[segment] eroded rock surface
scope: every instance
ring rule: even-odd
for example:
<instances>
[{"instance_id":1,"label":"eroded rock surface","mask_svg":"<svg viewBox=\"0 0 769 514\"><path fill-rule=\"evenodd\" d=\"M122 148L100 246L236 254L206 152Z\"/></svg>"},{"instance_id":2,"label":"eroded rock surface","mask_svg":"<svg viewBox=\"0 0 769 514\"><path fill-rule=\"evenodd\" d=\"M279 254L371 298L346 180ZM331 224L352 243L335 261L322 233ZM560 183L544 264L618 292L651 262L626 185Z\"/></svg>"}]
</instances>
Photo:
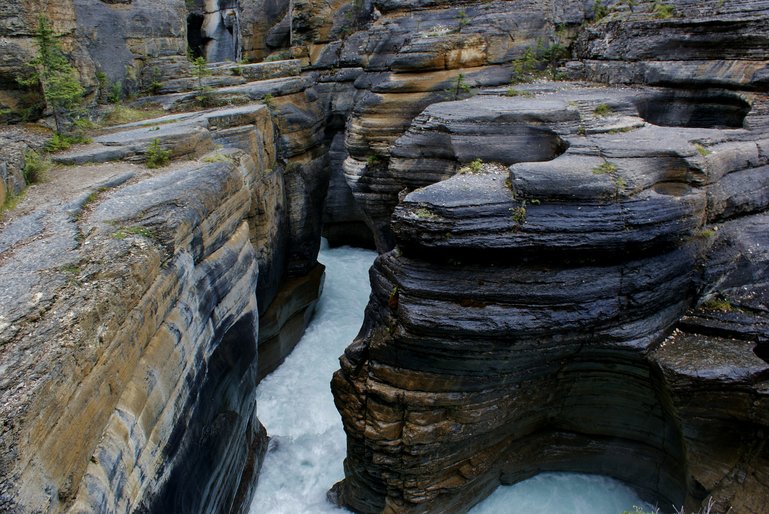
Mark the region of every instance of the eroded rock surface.
<instances>
[{"instance_id":1,"label":"eroded rock surface","mask_svg":"<svg viewBox=\"0 0 769 514\"><path fill-rule=\"evenodd\" d=\"M500 484L514 483L546 469L608 474L633 484L642 494L662 505L695 505L712 494L720 508L759 513L766 507L766 456L761 441L767 427L763 407L769 369L761 356L767 334L766 275L769 265L765 232L768 176L767 131L761 119L751 119L751 104L761 105L762 97L729 93L730 105L748 104L745 128L733 128L727 117L654 126L643 119L649 102L673 94L665 90L571 86L562 83L527 87L517 96L479 96L464 101L435 104L424 111L391 149L390 172L413 190L395 209L392 226L398 248L378 258L371 273L373 292L362 332L345 353L331 386L349 438L346 477L334 490L340 502L360 512L462 512ZM467 166L478 157L486 163Z\"/></svg>"},{"instance_id":2,"label":"eroded rock surface","mask_svg":"<svg viewBox=\"0 0 769 514\"><path fill-rule=\"evenodd\" d=\"M173 505L189 510L231 510L239 493L247 499L265 447L265 434L256 416L254 395L257 367L257 306L258 262L248 221L253 210L251 185L258 181L275 152L272 139L255 141L256 125L270 123L265 107L207 114L204 120L219 127L217 135L199 126L198 152L205 153L228 128L251 132L254 144L248 153L232 148L227 159L179 162L166 170L151 172L135 164L117 163L57 169L52 181L36 187L3 227L2 275L5 283L2 320L3 507L10 511L129 511Z\"/></svg>"},{"instance_id":3,"label":"eroded rock surface","mask_svg":"<svg viewBox=\"0 0 769 514\"><path fill-rule=\"evenodd\" d=\"M14 299L2 301L0 360L3 425L0 510L237 510L246 504L266 439L253 412L252 385L290 351L312 312L323 274L315 259L324 218L332 240L374 242L383 253L371 273L374 289L364 329L345 355L332 384L350 441L345 481L335 489L338 501L360 512L462 512L500 483L513 483L545 469L587 471L619 476L651 499L692 509L712 493L720 510L758 513L766 510L767 271L766 211L769 200L767 124L767 6L758 1L578 2L403 0L168 0L68 1L45 9L90 94L116 83L153 93L137 101L174 111L229 104L225 110L175 114L101 133L92 144L58 155L73 179L37 187L0 234L0 272ZM19 91L14 80L34 53L32 37L42 3L24 0L0 8L0 111L9 108L18 119L38 91ZM20 153L41 143L13 136L2 176L5 190L20 190ZM186 47L212 61L270 56L279 62L211 64L212 76L195 78ZM140 166L155 140L178 162L170 169L150 172ZM603 82L617 87L543 82L510 84L543 77ZM212 474L200 473L205 461L217 462Z\"/></svg>"},{"instance_id":4,"label":"eroded rock surface","mask_svg":"<svg viewBox=\"0 0 769 514\"><path fill-rule=\"evenodd\" d=\"M237 512L248 507L266 443L266 434L256 416L255 387L259 377L258 359L274 366L290 351L306 325L321 287L323 271L314 261L321 230L311 220L320 218L324 176L311 177L325 157L313 133L312 105L286 98L269 107L260 104L173 115L120 127L94 138L94 142L56 155L56 161L70 166L55 168L52 182L34 187L3 225L0 268L3 277L2 348L3 467L2 508L9 511L86 512L142 511ZM172 166L151 171L139 164L149 158L153 145L168 151ZM279 333L282 338L279 352L258 345Z\"/></svg>"}]
</instances>

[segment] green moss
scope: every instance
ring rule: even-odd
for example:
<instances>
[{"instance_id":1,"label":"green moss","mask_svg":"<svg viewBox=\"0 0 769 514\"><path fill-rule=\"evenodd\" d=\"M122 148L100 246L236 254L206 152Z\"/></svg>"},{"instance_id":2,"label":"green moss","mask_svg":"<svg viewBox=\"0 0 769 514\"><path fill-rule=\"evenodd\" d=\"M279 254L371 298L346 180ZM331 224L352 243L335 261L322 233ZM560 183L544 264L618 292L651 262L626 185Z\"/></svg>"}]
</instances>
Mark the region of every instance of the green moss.
<instances>
[{"instance_id":1,"label":"green moss","mask_svg":"<svg viewBox=\"0 0 769 514\"><path fill-rule=\"evenodd\" d=\"M607 104L603 103L595 107L593 111L594 115L603 117L611 114L615 111Z\"/></svg>"},{"instance_id":2,"label":"green moss","mask_svg":"<svg viewBox=\"0 0 769 514\"><path fill-rule=\"evenodd\" d=\"M33 150L27 150L24 155L24 161L23 174L26 184L33 184L46 181L48 177L48 172L52 166L51 160L41 155Z\"/></svg>"},{"instance_id":3,"label":"green moss","mask_svg":"<svg viewBox=\"0 0 769 514\"><path fill-rule=\"evenodd\" d=\"M150 239L156 239L155 233L145 227L139 226L130 226L128 227L124 227L119 229L112 234L113 238L120 240L126 239L128 237L133 235L142 237Z\"/></svg>"},{"instance_id":4,"label":"green moss","mask_svg":"<svg viewBox=\"0 0 769 514\"><path fill-rule=\"evenodd\" d=\"M511 97L515 97L519 96L526 97L531 97L535 96L534 93L527 91L523 91L515 89L511 87L506 90L505 95Z\"/></svg>"},{"instance_id":5,"label":"green moss","mask_svg":"<svg viewBox=\"0 0 769 514\"><path fill-rule=\"evenodd\" d=\"M460 30L466 26L470 23L470 20L465 10L466 9L459 9L457 13L457 20Z\"/></svg>"},{"instance_id":6,"label":"green moss","mask_svg":"<svg viewBox=\"0 0 769 514\"><path fill-rule=\"evenodd\" d=\"M699 143L695 143L694 146L697 151L700 155L704 157L710 155L712 152Z\"/></svg>"},{"instance_id":7,"label":"green moss","mask_svg":"<svg viewBox=\"0 0 769 514\"><path fill-rule=\"evenodd\" d=\"M284 60L291 59L292 57L290 50L280 50L282 51L275 52L269 55L263 59L263 62L272 62Z\"/></svg>"},{"instance_id":8,"label":"green moss","mask_svg":"<svg viewBox=\"0 0 769 514\"><path fill-rule=\"evenodd\" d=\"M735 308L728 300L720 298L712 298L701 304L701 307L705 309L723 312L731 312L735 310Z\"/></svg>"},{"instance_id":9,"label":"green moss","mask_svg":"<svg viewBox=\"0 0 769 514\"><path fill-rule=\"evenodd\" d=\"M162 116L167 113L161 109L138 109L129 107L122 105L115 105L102 121L104 125L110 126L136 122Z\"/></svg>"},{"instance_id":10,"label":"green moss","mask_svg":"<svg viewBox=\"0 0 769 514\"><path fill-rule=\"evenodd\" d=\"M523 200L519 206L510 209L513 222L520 226L526 223L527 213L526 204L527 206L527 201Z\"/></svg>"},{"instance_id":11,"label":"green moss","mask_svg":"<svg viewBox=\"0 0 769 514\"><path fill-rule=\"evenodd\" d=\"M483 170L484 162L480 159L475 159L466 165L460 168L459 171L460 174L475 174L479 173Z\"/></svg>"},{"instance_id":12,"label":"green moss","mask_svg":"<svg viewBox=\"0 0 769 514\"><path fill-rule=\"evenodd\" d=\"M61 266L59 269L63 272L70 274L79 274L81 270L79 266L75 264L68 264Z\"/></svg>"},{"instance_id":13,"label":"green moss","mask_svg":"<svg viewBox=\"0 0 769 514\"><path fill-rule=\"evenodd\" d=\"M593 21L599 21L609 15L609 8L605 5L599 0L595 0L593 7Z\"/></svg>"},{"instance_id":14,"label":"green moss","mask_svg":"<svg viewBox=\"0 0 769 514\"><path fill-rule=\"evenodd\" d=\"M434 213L429 210L425 208L420 208L416 210L415 209L414 213L418 218L423 219L433 219L437 217Z\"/></svg>"},{"instance_id":15,"label":"green moss","mask_svg":"<svg viewBox=\"0 0 769 514\"><path fill-rule=\"evenodd\" d=\"M652 12L655 18L660 19L667 19L672 18L676 14L674 5L664 4L658 1L655 1Z\"/></svg>"},{"instance_id":16,"label":"green moss","mask_svg":"<svg viewBox=\"0 0 769 514\"><path fill-rule=\"evenodd\" d=\"M592 173L596 175L611 174L615 173L619 169L616 165L606 160L603 164L597 166L592 169Z\"/></svg>"},{"instance_id":17,"label":"green moss","mask_svg":"<svg viewBox=\"0 0 769 514\"><path fill-rule=\"evenodd\" d=\"M107 98L107 102L114 104L118 104L123 101L124 95L124 90L122 81L117 81L110 86Z\"/></svg>"},{"instance_id":18,"label":"green moss","mask_svg":"<svg viewBox=\"0 0 769 514\"><path fill-rule=\"evenodd\" d=\"M77 134L67 135L59 133L55 133L49 141L47 142L45 147L47 151L53 153L63 151L69 149L74 144L86 144L91 143L92 140L86 136Z\"/></svg>"},{"instance_id":19,"label":"green moss","mask_svg":"<svg viewBox=\"0 0 769 514\"><path fill-rule=\"evenodd\" d=\"M206 163L215 163L220 162L233 163L234 159L232 155L225 154L220 152L217 152L207 155L202 158L202 161Z\"/></svg>"},{"instance_id":20,"label":"green moss","mask_svg":"<svg viewBox=\"0 0 769 514\"><path fill-rule=\"evenodd\" d=\"M0 214L3 214L7 212L15 209L18 205L24 198L26 194L26 189L17 194L13 194L12 192L8 192L5 199L4 203L0 207Z\"/></svg>"}]
</instances>

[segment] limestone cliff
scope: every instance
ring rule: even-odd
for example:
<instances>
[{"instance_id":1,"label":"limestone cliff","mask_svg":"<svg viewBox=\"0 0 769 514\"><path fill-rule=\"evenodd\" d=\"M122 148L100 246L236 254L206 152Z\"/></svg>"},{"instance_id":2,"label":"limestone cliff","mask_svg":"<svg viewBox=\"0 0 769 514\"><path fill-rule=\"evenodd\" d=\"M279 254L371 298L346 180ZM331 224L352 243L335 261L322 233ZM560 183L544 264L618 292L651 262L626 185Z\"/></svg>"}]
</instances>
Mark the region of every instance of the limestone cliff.
<instances>
[{"instance_id":1,"label":"limestone cliff","mask_svg":"<svg viewBox=\"0 0 769 514\"><path fill-rule=\"evenodd\" d=\"M357 92L347 132L346 177L383 251L371 273L373 292L362 332L345 353L331 385L349 437L345 480L332 491L335 499L358 512L463 512L501 483L513 483L546 469L605 473L625 480L666 510L675 505L694 509L711 494L719 512L765 512L767 455L761 443L766 427L766 214L767 206L766 41L769 13L761 2L559 3L430 1L374 3L381 15L368 30L351 36L338 51L339 62L362 67L354 82ZM541 80L520 85L538 76L581 79L625 86L610 88ZM553 56L566 50L573 60L560 67Z\"/></svg>"},{"instance_id":2,"label":"limestone cliff","mask_svg":"<svg viewBox=\"0 0 769 514\"><path fill-rule=\"evenodd\" d=\"M762 438L767 428L767 222L769 159L767 76L769 12L764 2L705 0L644 1L252 0L71 0L55 3L13 0L0 11L0 112L34 114L36 91L19 91L15 80L34 51L31 39L38 13L48 15L93 99L112 85L148 93L134 103L177 113L97 133L92 143L54 156L60 167L52 183L34 187L0 232L0 275L5 285L0 310L0 463L0 509L25 512L240 511L247 503L266 441L253 402L253 385L291 350L312 312L324 275L315 259L322 231L336 240L375 244L383 253L371 272L373 292L364 327L344 355L332 385L348 436L346 479L333 490L337 501L359 512L463 512L501 483L513 483L546 469L606 473L631 483L651 500L694 508L712 494L720 511L766 512L769 462ZM2 192L20 190L24 150L43 146L34 133L3 130ZM150 172L141 165L155 143L171 153L172 167ZM194 77L186 49L211 61L209 77Z\"/></svg>"},{"instance_id":3,"label":"limestone cliff","mask_svg":"<svg viewBox=\"0 0 769 514\"><path fill-rule=\"evenodd\" d=\"M650 104L673 93L661 90L578 87L555 83L537 85L519 96L483 95L465 101L437 104L425 110L392 149L391 169L416 171L420 177L456 174L459 163L475 156L494 163L467 167L453 177L411 192L396 209L392 225L398 249L380 257L372 270L373 295L361 335L347 350L332 386L348 435L347 477L336 492L342 502L361 512L462 512L501 483L513 483L545 469L605 473L625 480L658 504L695 506L709 494L717 498L720 509L759 513L769 501L764 484L767 460L759 435L766 429L765 382L769 369L762 359L768 313L765 302L767 260L765 228L769 178L766 128L717 128L697 116L668 128L645 123L640 113ZM718 294L729 307L702 300ZM715 328L723 315L730 330ZM716 115L715 123L728 125L726 116Z\"/></svg>"},{"instance_id":4,"label":"limestone cliff","mask_svg":"<svg viewBox=\"0 0 769 514\"><path fill-rule=\"evenodd\" d=\"M126 136L141 146L141 134L166 139L172 133L195 137L186 157L198 157L214 148L214 141L240 133L242 141L254 143L247 153L232 144L225 159L180 162L161 172L151 172L133 163L108 163L62 170L50 183L39 186L2 227L4 299L2 317L3 406L2 453L2 506L5 511L86 512L161 510L172 504L187 511L237 511L236 496L248 497L266 440L256 415L254 396L257 370L257 303L258 265L250 219L254 214L253 186L263 180L274 157L270 117L265 107L215 112L185 120L156 131L146 125Z\"/></svg>"},{"instance_id":5,"label":"limestone cliff","mask_svg":"<svg viewBox=\"0 0 769 514\"><path fill-rule=\"evenodd\" d=\"M157 61L160 75L174 77L141 102L184 112L100 131L90 144L56 154L52 183L31 187L20 207L7 215L2 233L2 275L5 283L1 349L3 414L1 494L3 510L59 512L130 511L238 512L248 507L267 438L256 416L255 384L290 352L308 322L322 286L323 268L316 262L328 176L324 131L326 110L311 81L299 75L298 61L245 65L211 65L213 76L206 84L207 105L243 106L201 111L198 84L190 75L190 68L172 56ZM41 149L44 138L24 131L4 130L3 185L17 193L24 185L21 171L25 148ZM151 172L139 165L155 152L167 153L173 167ZM135 14L141 4L107 6ZM142 77L154 81L155 69ZM105 53L97 62L111 61Z\"/></svg>"}]
</instances>

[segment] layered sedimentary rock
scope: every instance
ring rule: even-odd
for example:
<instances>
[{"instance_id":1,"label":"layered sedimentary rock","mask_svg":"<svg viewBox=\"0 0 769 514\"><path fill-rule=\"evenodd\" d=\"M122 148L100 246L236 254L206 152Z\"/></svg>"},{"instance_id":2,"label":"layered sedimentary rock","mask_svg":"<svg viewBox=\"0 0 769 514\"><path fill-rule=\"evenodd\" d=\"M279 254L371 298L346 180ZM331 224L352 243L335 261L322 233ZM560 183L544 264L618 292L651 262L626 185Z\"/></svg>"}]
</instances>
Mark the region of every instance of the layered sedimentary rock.
<instances>
[{"instance_id":1,"label":"layered sedimentary rock","mask_svg":"<svg viewBox=\"0 0 769 514\"><path fill-rule=\"evenodd\" d=\"M349 437L345 479L333 490L339 502L361 512L463 512L500 484L513 483L547 469L609 474L630 483L666 510L670 505L693 507L712 494L720 508L759 513L767 506L764 401L769 368L762 349L767 336L766 271L769 267L765 231L769 179L766 126L760 114L764 96L721 92L717 102L689 103L661 127L643 119L669 111L648 106L676 95L669 90L598 88L545 83L522 89L515 98L502 94L432 105L391 148L390 173L413 191L396 207L392 227L398 248L379 257L371 273L373 293L361 334L347 350L331 385ZM704 300L718 297L729 306Z\"/></svg>"},{"instance_id":2,"label":"layered sedimentary rock","mask_svg":"<svg viewBox=\"0 0 769 514\"><path fill-rule=\"evenodd\" d=\"M69 0L51 3L34 0L13 0L0 6L0 35L3 47L0 69L0 107L11 110L6 115L18 120L20 116L33 117L40 112L39 90L27 91L19 88L16 78L30 73L29 63L37 53L33 37L38 27L38 17L44 15L60 38L63 48L79 73L81 83L91 92L117 87L122 91L135 91L138 87L143 70L173 56L181 59L186 53L186 9L184 0L109 2L86 0Z\"/></svg>"},{"instance_id":3,"label":"layered sedimentary rock","mask_svg":"<svg viewBox=\"0 0 769 514\"><path fill-rule=\"evenodd\" d=\"M241 30L243 57L250 61L262 58L275 50L290 47L290 17L288 12L289 0L240 0L241 18Z\"/></svg>"},{"instance_id":4,"label":"layered sedimentary rock","mask_svg":"<svg viewBox=\"0 0 769 514\"><path fill-rule=\"evenodd\" d=\"M659 8L655 2L641 1L630 7L619 2L610 2L608 15L596 23L584 26L574 46L575 56L579 60L569 65L576 74L594 80L611 83L642 83L656 85L691 87L723 87L767 90L769 75L767 61L769 46L767 36L767 6L761 2L744 1L730 2L706 2L672 1Z\"/></svg>"},{"instance_id":5,"label":"layered sedimentary rock","mask_svg":"<svg viewBox=\"0 0 769 514\"><path fill-rule=\"evenodd\" d=\"M2 317L3 407L2 458L3 466L2 510L23 512L167 510L168 505L189 510L237 511L250 494L266 440L255 410L258 263L250 220L253 216L252 190L274 158L273 132L256 129L272 125L264 106L206 114L186 123L187 135L197 134L191 158L213 149L215 141L233 140L238 132L249 153L230 143L229 158L181 162L159 173L128 163L108 163L63 169L48 184L37 186L4 227L2 272L5 285ZM184 139L146 125L129 135L135 150L142 145L141 132L164 139L175 152L183 152Z\"/></svg>"},{"instance_id":6,"label":"layered sedimentary rock","mask_svg":"<svg viewBox=\"0 0 769 514\"><path fill-rule=\"evenodd\" d=\"M419 112L432 103L469 96L475 89L523 79L533 69L542 71L560 57L571 56L575 59L559 70L551 66L550 74L611 83L766 89L766 7L754 2L733 4L672 2L663 9L652 2L634 2L632 8L622 2L588 5L578 2L559 2L554 5L521 1L496 1L492 2L423 2L415 10L412 2L376 2L375 22L366 30L355 33L342 42L320 44L310 62L316 66L361 66L366 72L354 83L361 93L356 101L346 138L350 157L344 165L347 179L373 230L380 250L391 249L393 242L388 220L408 184L401 183L389 169L390 147ZM730 47L728 55L719 51Z\"/></svg>"},{"instance_id":7,"label":"layered sedimentary rock","mask_svg":"<svg viewBox=\"0 0 769 514\"><path fill-rule=\"evenodd\" d=\"M275 366L295 344L311 314L322 283L323 270L315 262L325 175L311 176L325 161L311 92L300 91L292 97L276 98L271 107L255 104L211 111L178 114L125 126L94 138L93 144L58 154L56 160L71 167L54 170L53 182L33 188L2 230L2 274L6 287L2 321L3 411L2 454L2 508L9 511L86 512L142 511L237 512L248 507L267 438L256 416L255 391L260 365ZM150 158L155 144L173 159L171 167L152 172L136 164ZM264 343L277 335L282 339L277 349Z\"/></svg>"},{"instance_id":8,"label":"layered sedimentary rock","mask_svg":"<svg viewBox=\"0 0 769 514\"><path fill-rule=\"evenodd\" d=\"M583 22L585 15L583 5L568 3L558 10L539 2L429 2L416 11L410 2L377 2L381 17L365 32L356 33L348 39L338 52L338 60L342 65L363 67L366 72L354 84L361 91L353 110L347 133L347 145L350 156L345 163L345 174L357 201L366 215L380 250L391 249L393 242L388 220L405 186L392 176L388 168L390 146L406 129L415 116L431 103L467 97L480 87L507 84L517 75L510 62L524 55L527 49L542 45L547 46L556 41L556 26Z\"/></svg>"},{"instance_id":9,"label":"layered sedimentary rock","mask_svg":"<svg viewBox=\"0 0 769 514\"><path fill-rule=\"evenodd\" d=\"M177 114L99 135L93 144L55 157L72 168L73 182L44 189L39 210L26 204L2 234L2 277L15 296L0 319L3 416L1 510L237 510L245 504L265 439L253 412L252 385L289 352L312 312L323 275L315 260L324 209L327 233L341 242L374 240L383 254L372 272L374 291L362 335L347 351L333 385L349 437L347 479L336 490L340 502L362 512L462 512L495 487L548 469L599 472L625 479L650 498L691 508L713 493L720 510L766 511L766 322L767 90L767 8L762 2L577 2L402 0L103 1L71 0L45 10L90 92L117 84L154 93L139 102L174 110L262 102L267 105L196 114ZM27 109L14 77L35 52L31 39L42 3L15 1L0 9L0 111ZM212 60L259 58L279 49L300 59L260 64L217 64L211 77L193 77L186 46ZM2 176L6 190L18 191L23 149L40 143L15 136ZM507 86L539 74L615 84L669 87L608 89L552 83ZM139 166L156 140L180 162L165 172L148 172ZM206 461L217 462L211 474L200 472Z\"/></svg>"}]
</instances>

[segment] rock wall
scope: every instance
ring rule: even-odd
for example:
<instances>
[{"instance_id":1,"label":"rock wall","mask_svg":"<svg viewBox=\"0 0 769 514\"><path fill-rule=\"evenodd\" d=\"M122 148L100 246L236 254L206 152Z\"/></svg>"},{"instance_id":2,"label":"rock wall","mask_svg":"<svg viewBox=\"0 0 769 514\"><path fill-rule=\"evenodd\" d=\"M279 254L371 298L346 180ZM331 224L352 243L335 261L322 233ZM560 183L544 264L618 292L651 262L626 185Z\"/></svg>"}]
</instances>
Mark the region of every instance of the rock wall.
<instances>
[{"instance_id":1,"label":"rock wall","mask_svg":"<svg viewBox=\"0 0 769 514\"><path fill-rule=\"evenodd\" d=\"M39 107L39 94L35 91L25 91L19 88L15 78L29 73L28 64L36 54L34 35L37 28L39 14L44 13L56 33L61 35L61 44L79 73L81 81L90 94L117 84L126 91L137 91L142 71L172 57L177 58L185 56L187 47L186 8L183 0L168 0L161 2L146 0L133 0L129 2L107 2L91 0L68 0L61 2L50 2L42 0L14 0L4 3L0 16L0 39L3 49L0 64L0 108L9 110L4 119L18 120L20 116L33 117ZM97 73L104 76L100 81L97 77Z\"/></svg>"},{"instance_id":2,"label":"rock wall","mask_svg":"<svg viewBox=\"0 0 769 514\"><path fill-rule=\"evenodd\" d=\"M664 90L571 86L565 83L539 83L511 97L501 90L462 101L436 104L425 110L391 149L390 169L398 179L438 183L414 189L395 209L392 226L398 248L378 258L371 273L373 292L361 334L346 351L331 385L348 434L347 478L333 489L338 501L358 512L464 512L500 484L511 484L548 469L608 474L629 482L651 501L694 509L710 494L722 511L762 512L769 501L765 490L766 455L761 446L767 367L762 349L767 337L765 224L769 184L766 123L750 107L763 105L764 95L732 94L724 106L746 105L745 128L734 128L715 103L679 111L679 123L649 124L642 115L660 112L647 106L676 93ZM485 163L457 169L477 157Z\"/></svg>"},{"instance_id":3,"label":"rock wall","mask_svg":"<svg viewBox=\"0 0 769 514\"><path fill-rule=\"evenodd\" d=\"M31 58L36 12L47 12L90 92L103 89L96 77L155 92L138 102L175 110L199 110L200 92L185 56L188 44L215 61L288 50L297 60L247 65L219 63L205 80L207 106L248 104L239 108L172 115L99 135L91 145L56 156L74 178L39 187L0 233L0 273L8 287L0 313L0 351L2 410L0 509L14 511L237 511L247 504L266 442L253 403L253 385L289 353L312 313L324 272L315 260L322 228L339 241L372 241L383 253L372 271L373 294L363 329L343 357L332 385L348 436L346 479L333 490L338 502L361 512L463 512L501 483L513 483L546 469L611 474L636 486L647 498L692 509L713 494L720 510L760 513L768 502L766 487L767 268L767 8L756 1L584 2L397 0L332 1L298 0L61 2L56 5L24 0L0 7L0 106L18 113L38 91L16 91L15 76ZM156 140L179 162L159 173L139 167ZM10 154L3 177L5 190L17 189L21 160ZM542 79L583 79L622 87L604 88Z\"/></svg>"},{"instance_id":4,"label":"rock wall","mask_svg":"<svg viewBox=\"0 0 769 514\"><path fill-rule=\"evenodd\" d=\"M524 54L528 48L556 41L556 26L584 20L583 4L567 3L560 9L553 9L551 5L534 2L431 2L415 10L409 2L376 2L375 6L381 15L369 30L351 35L337 52L337 59L342 66L361 66L365 72L355 80L358 93L346 135L350 157L344 164L345 174L358 204L364 210L380 250L392 249L393 241L388 221L401 193L409 186L398 181L388 169L391 146L420 112L431 103L469 97L477 88L509 84L516 72L510 63Z\"/></svg>"},{"instance_id":5,"label":"rock wall","mask_svg":"<svg viewBox=\"0 0 769 514\"><path fill-rule=\"evenodd\" d=\"M180 162L164 172L152 172L130 163L110 163L70 168L36 190L6 224L2 233L4 295L2 319L3 405L2 458L3 466L2 507L7 512L116 512L177 505L189 510L238 511L237 496L247 499L267 441L255 411L258 265L248 220L253 209L251 189L274 157L270 117L265 107L211 113L188 120L184 131L177 125L148 133L157 139L177 135L174 151L180 153L191 135L197 135L190 157L200 156L237 131L253 145L248 153L232 148L229 159ZM137 146L146 126L126 136Z\"/></svg>"},{"instance_id":6,"label":"rock wall","mask_svg":"<svg viewBox=\"0 0 769 514\"><path fill-rule=\"evenodd\" d=\"M766 318L766 256L762 238L748 227L763 227L766 207L766 7L759 3L673 2L661 13L651 2L607 3L603 13L592 4L529 4L525 2L423 3L376 2L380 16L367 32L353 34L338 50L339 62L362 67L347 135L346 178L383 251L372 272L373 293L362 332L345 353L331 385L349 437L345 479L332 490L338 502L360 512L463 512L501 483L514 483L546 469L606 473L633 484L652 501L695 509L711 494L721 511L762 512L769 501L764 494L766 455L758 446L767 421L758 411L764 402ZM671 86L675 89L582 88L562 83L508 84L542 72L611 84ZM554 71L542 56L557 45L569 48L575 60Z\"/></svg>"},{"instance_id":7,"label":"rock wall","mask_svg":"<svg viewBox=\"0 0 769 514\"><path fill-rule=\"evenodd\" d=\"M290 47L290 18L288 14L289 0L240 0L241 14L241 30L243 58L249 61L260 60L275 50Z\"/></svg>"},{"instance_id":8,"label":"rock wall","mask_svg":"<svg viewBox=\"0 0 769 514\"><path fill-rule=\"evenodd\" d=\"M654 2L642 1L629 8L619 2L609 2L610 9L608 15L587 26L581 31L574 47L574 55L580 60L571 65L573 71L587 79L617 84L634 83L683 87L721 87L767 91L767 54L769 50L766 31L767 6L761 2L742 1L734 2L703 2L678 0L666 4L669 8L660 10Z\"/></svg>"},{"instance_id":9,"label":"rock wall","mask_svg":"<svg viewBox=\"0 0 769 514\"><path fill-rule=\"evenodd\" d=\"M315 263L320 237L320 219L326 188L322 126L323 117L312 89L300 88L269 103L177 114L121 127L94 138L92 144L55 155L56 161L70 166L54 169L52 182L33 187L5 224L2 234L4 297L1 316L3 381L1 385L4 424L2 434L2 511L95 512L140 511L238 512L248 508L267 437L256 416L255 386L267 368L278 364L296 343L310 317L322 284L323 268ZM172 167L151 171L134 163L146 160L155 141L170 153Z\"/></svg>"}]
</instances>

